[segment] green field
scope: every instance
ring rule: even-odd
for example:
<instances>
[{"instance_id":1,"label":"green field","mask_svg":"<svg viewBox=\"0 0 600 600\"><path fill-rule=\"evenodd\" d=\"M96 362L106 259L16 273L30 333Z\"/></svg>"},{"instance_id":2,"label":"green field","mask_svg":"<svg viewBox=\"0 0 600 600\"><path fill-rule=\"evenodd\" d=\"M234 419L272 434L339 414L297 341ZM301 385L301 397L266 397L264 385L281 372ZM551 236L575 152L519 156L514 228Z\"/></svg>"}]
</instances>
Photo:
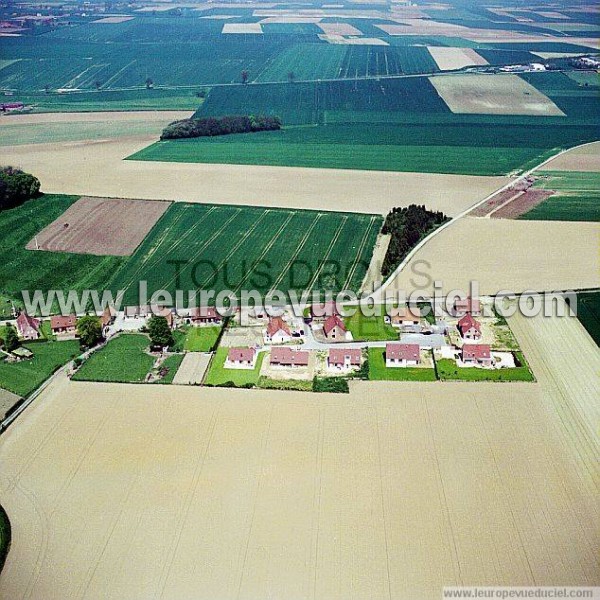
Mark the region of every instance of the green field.
<instances>
[{"instance_id":1,"label":"green field","mask_svg":"<svg viewBox=\"0 0 600 600\"><path fill-rule=\"evenodd\" d=\"M436 374L433 368L410 367L386 368L384 354L386 348L369 348L368 352L369 368L369 380L375 380L398 381L436 381Z\"/></svg>"},{"instance_id":2,"label":"green field","mask_svg":"<svg viewBox=\"0 0 600 600\"><path fill-rule=\"evenodd\" d=\"M206 289L238 291L244 289L254 289L264 293L271 289L289 290L319 289L331 285L333 290L348 289L358 290L363 280L382 221L380 216L358 214L175 203L168 210L136 251L115 274L110 282L110 289L126 290L125 304L135 304L138 299L138 281L147 280L149 290L167 290L174 294L175 289L186 290ZM334 268L339 268L339 275L331 275ZM326 265L322 261L335 261Z\"/></svg>"},{"instance_id":3,"label":"green field","mask_svg":"<svg viewBox=\"0 0 600 600\"><path fill-rule=\"evenodd\" d=\"M151 370L155 360L151 355L147 354L150 344L149 338L143 335L131 334L123 334L109 341L107 345L91 355L73 376L72 379L78 381L92 381L130 383L136 383L143 382L146 376Z\"/></svg>"},{"instance_id":4,"label":"green field","mask_svg":"<svg viewBox=\"0 0 600 600\"><path fill-rule=\"evenodd\" d=\"M516 354L523 366L519 367L503 369L484 369L473 367L458 367L455 361L450 359L440 359L436 360L436 367L439 378L443 381L503 381L507 382L512 381L520 381L529 382L534 381L534 377L525 362L522 354L518 352Z\"/></svg>"},{"instance_id":5,"label":"green field","mask_svg":"<svg viewBox=\"0 0 600 600\"><path fill-rule=\"evenodd\" d=\"M259 380L260 372L265 353L261 352L258 356L255 368L251 370L249 369L227 369L223 367L228 353L228 348L219 346L212 360L204 382L205 384L213 386L220 386L231 382L237 387L247 387L256 386Z\"/></svg>"},{"instance_id":6,"label":"green field","mask_svg":"<svg viewBox=\"0 0 600 600\"><path fill-rule=\"evenodd\" d=\"M593 339L600 347L600 291L580 293L577 295L578 304L577 309L577 317Z\"/></svg>"},{"instance_id":7,"label":"green field","mask_svg":"<svg viewBox=\"0 0 600 600\"><path fill-rule=\"evenodd\" d=\"M575 172L545 171L541 173L542 178L536 182L535 187L548 190L554 190L558 192L520 217L520 219L531 220L591 221L600 222L600 174L591 172Z\"/></svg>"},{"instance_id":8,"label":"green field","mask_svg":"<svg viewBox=\"0 0 600 600\"><path fill-rule=\"evenodd\" d=\"M77 356L80 351L79 342L74 340L57 342L35 342L22 344L34 354L33 358L15 363L0 362L0 387L12 392L22 397L27 396L36 389L59 368Z\"/></svg>"}]
</instances>

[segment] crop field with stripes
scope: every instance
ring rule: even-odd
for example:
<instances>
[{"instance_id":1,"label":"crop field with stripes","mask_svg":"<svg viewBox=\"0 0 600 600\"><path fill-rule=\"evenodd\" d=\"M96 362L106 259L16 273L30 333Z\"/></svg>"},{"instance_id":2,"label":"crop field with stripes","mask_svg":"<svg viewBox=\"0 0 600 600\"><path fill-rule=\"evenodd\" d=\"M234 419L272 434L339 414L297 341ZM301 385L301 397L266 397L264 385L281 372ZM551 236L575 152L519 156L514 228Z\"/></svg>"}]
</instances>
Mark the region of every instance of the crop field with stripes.
<instances>
[{"instance_id":1,"label":"crop field with stripes","mask_svg":"<svg viewBox=\"0 0 600 600\"><path fill-rule=\"evenodd\" d=\"M382 217L377 215L256 208L175 203L164 215L137 250L113 276L109 287L114 290L125 290L125 304L138 303L139 281L148 281L148 291L166 290L173 294L177 290L231 290L237 293L241 290L257 290L264 293L272 289L282 290L345 289L359 290L370 261L376 238L382 224Z\"/></svg>"}]
</instances>

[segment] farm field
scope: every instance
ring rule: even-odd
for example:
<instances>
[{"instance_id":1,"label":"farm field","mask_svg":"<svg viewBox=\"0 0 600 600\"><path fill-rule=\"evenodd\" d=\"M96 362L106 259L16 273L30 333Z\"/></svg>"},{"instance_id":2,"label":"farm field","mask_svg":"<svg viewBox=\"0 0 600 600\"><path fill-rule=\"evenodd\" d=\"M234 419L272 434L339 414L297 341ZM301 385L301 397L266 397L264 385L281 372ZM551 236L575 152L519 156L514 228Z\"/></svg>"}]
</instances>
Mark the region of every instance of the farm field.
<instances>
[{"instance_id":1,"label":"farm field","mask_svg":"<svg viewBox=\"0 0 600 600\"><path fill-rule=\"evenodd\" d=\"M82 381L119 382L126 383L143 382L146 376L150 371L154 363L154 358L146 353L150 345L150 341L147 336L134 334L123 334L109 341L107 345L91 355L72 377L73 380Z\"/></svg>"},{"instance_id":2,"label":"farm field","mask_svg":"<svg viewBox=\"0 0 600 600\"><path fill-rule=\"evenodd\" d=\"M577 317L598 346L600 346L600 291L593 292L584 292L576 294L578 303L577 308Z\"/></svg>"},{"instance_id":3,"label":"farm field","mask_svg":"<svg viewBox=\"0 0 600 600\"><path fill-rule=\"evenodd\" d=\"M396 368L386 368L384 354L386 348L369 348L368 354L369 366L369 379L373 381L414 381L429 382L437 380L436 373L433 368L410 367Z\"/></svg>"},{"instance_id":4,"label":"farm field","mask_svg":"<svg viewBox=\"0 0 600 600\"><path fill-rule=\"evenodd\" d=\"M520 216L521 219L530 220L586 221L600 222L600 173L588 172L542 171L543 178L536 182L535 187L545 190L552 190L557 192L525 214Z\"/></svg>"},{"instance_id":5,"label":"farm field","mask_svg":"<svg viewBox=\"0 0 600 600\"><path fill-rule=\"evenodd\" d=\"M9 410L19 402L21 397L0 387L0 419L4 418Z\"/></svg>"},{"instance_id":6,"label":"farm field","mask_svg":"<svg viewBox=\"0 0 600 600\"><path fill-rule=\"evenodd\" d=\"M0 362L0 387L22 397L26 397L43 383L52 373L78 355L80 351L78 341L63 341L59 342L44 342L26 343L22 345L34 354L33 359L12 363Z\"/></svg>"},{"instance_id":7,"label":"farm field","mask_svg":"<svg viewBox=\"0 0 600 600\"><path fill-rule=\"evenodd\" d=\"M25 427L10 428L0 441L0 496L16 532L0 585L0 596L19 599L30 592L47 600L70 597L83 589L91 597L148 597L213 599L225 593L251 597L311 597L344 599L350 596L432 599L443 585L461 584L457 568L467 580L506 585L595 584L598 510L590 474L592 450L575 441L593 419L593 404L579 404L573 394L554 407L546 390L560 390L551 378L535 384L360 382L346 395L231 389L173 388L60 381L54 383L23 416ZM55 578L55 564L70 561L70 577ZM41 548L32 542L41 536L49 542ZM264 578L266 568L285 575ZM41 521L35 508L54 518ZM36 506L30 502L24 488L36 496ZM77 528L72 526L74 515L82 515Z\"/></svg>"},{"instance_id":8,"label":"farm field","mask_svg":"<svg viewBox=\"0 0 600 600\"><path fill-rule=\"evenodd\" d=\"M546 170L565 171L600 172L600 142L595 142L572 150L557 157L545 166Z\"/></svg>"},{"instance_id":9,"label":"farm field","mask_svg":"<svg viewBox=\"0 0 600 600\"><path fill-rule=\"evenodd\" d=\"M271 289L288 290L321 289L330 284L335 289L359 289L369 264L376 237L382 224L381 216L372 215L280 210L274 209L175 203L162 218L160 226L154 229L122 268L117 271L110 282L111 289L125 290L125 304L136 304L138 300L138 281L147 280L149 292L166 289L174 295L175 289L186 290L206 289L239 291L245 289L254 289L265 293ZM332 278L332 266L324 266L325 261L333 261L339 272Z\"/></svg>"}]
</instances>

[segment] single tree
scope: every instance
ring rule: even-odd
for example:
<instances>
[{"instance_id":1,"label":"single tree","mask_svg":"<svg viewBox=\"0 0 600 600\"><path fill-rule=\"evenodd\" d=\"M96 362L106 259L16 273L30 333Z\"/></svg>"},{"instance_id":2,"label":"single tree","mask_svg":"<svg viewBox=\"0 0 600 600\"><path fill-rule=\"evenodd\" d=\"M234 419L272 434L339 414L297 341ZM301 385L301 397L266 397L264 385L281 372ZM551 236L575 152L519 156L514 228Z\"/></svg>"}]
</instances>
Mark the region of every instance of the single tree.
<instances>
[{"instance_id":1,"label":"single tree","mask_svg":"<svg viewBox=\"0 0 600 600\"><path fill-rule=\"evenodd\" d=\"M102 84L101 81L97 80L94 83L96 90L99 91Z\"/></svg>"},{"instance_id":2,"label":"single tree","mask_svg":"<svg viewBox=\"0 0 600 600\"><path fill-rule=\"evenodd\" d=\"M102 326L100 318L94 315L86 315L77 320L77 332L80 339L80 342L83 346L90 347L94 346L102 340Z\"/></svg>"},{"instance_id":3,"label":"single tree","mask_svg":"<svg viewBox=\"0 0 600 600\"><path fill-rule=\"evenodd\" d=\"M146 89L152 89L154 84L154 83L152 78L148 77L145 81Z\"/></svg>"},{"instance_id":4,"label":"single tree","mask_svg":"<svg viewBox=\"0 0 600 600\"><path fill-rule=\"evenodd\" d=\"M247 70L242 70L241 75L242 84L247 84L249 75Z\"/></svg>"},{"instance_id":5,"label":"single tree","mask_svg":"<svg viewBox=\"0 0 600 600\"><path fill-rule=\"evenodd\" d=\"M44 87L45 92L48 94L50 91L50 85L48 84L47 83Z\"/></svg>"},{"instance_id":6,"label":"single tree","mask_svg":"<svg viewBox=\"0 0 600 600\"><path fill-rule=\"evenodd\" d=\"M294 72L292 71L291 70L288 74L288 80L291 84L292 83L294 82L296 77Z\"/></svg>"},{"instance_id":7,"label":"single tree","mask_svg":"<svg viewBox=\"0 0 600 600\"><path fill-rule=\"evenodd\" d=\"M161 316L152 316L148 322L148 330L152 344L155 346L162 347L170 346L174 344L174 339L170 328L166 318Z\"/></svg>"},{"instance_id":8,"label":"single tree","mask_svg":"<svg viewBox=\"0 0 600 600\"><path fill-rule=\"evenodd\" d=\"M19 339L18 334L14 326L8 324L5 330L5 339L4 344L7 351L11 352L19 347L20 343Z\"/></svg>"}]
</instances>

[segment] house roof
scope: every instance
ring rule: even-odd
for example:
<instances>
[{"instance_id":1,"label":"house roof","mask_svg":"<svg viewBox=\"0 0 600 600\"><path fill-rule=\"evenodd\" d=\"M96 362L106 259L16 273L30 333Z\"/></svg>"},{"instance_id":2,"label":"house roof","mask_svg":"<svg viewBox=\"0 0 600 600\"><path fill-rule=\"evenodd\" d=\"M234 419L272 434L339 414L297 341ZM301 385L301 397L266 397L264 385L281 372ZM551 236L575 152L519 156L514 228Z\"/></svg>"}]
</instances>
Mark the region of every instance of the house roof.
<instances>
[{"instance_id":1,"label":"house roof","mask_svg":"<svg viewBox=\"0 0 600 600\"><path fill-rule=\"evenodd\" d=\"M311 305L310 312L313 317L327 317L339 314L337 308L336 301L327 301L327 302L315 304Z\"/></svg>"},{"instance_id":2,"label":"house roof","mask_svg":"<svg viewBox=\"0 0 600 600\"><path fill-rule=\"evenodd\" d=\"M344 364L347 358L351 365L355 365L360 366L362 352L360 348L329 348L328 362L332 364Z\"/></svg>"},{"instance_id":3,"label":"house roof","mask_svg":"<svg viewBox=\"0 0 600 600\"><path fill-rule=\"evenodd\" d=\"M110 324L115 315L113 311L115 310L110 308L112 307L106 306L101 317L101 323L103 327L104 327Z\"/></svg>"},{"instance_id":4,"label":"house roof","mask_svg":"<svg viewBox=\"0 0 600 600\"><path fill-rule=\"evenodd\" d=\"M419 320L421 317L421 310L417 307L413 307L404 305L399 307L393 308L388 312L391 319L400 321L405 320L411 320L409 321Z\"/></svg>"},{"instance_id":5,"label":"house roof","mask_svg":"<svg viewBox=\"0 0 600 600\"><path fill-rule=\"evenodd\" d=\"M254 360L255 352L254 348L229 348L228 355L228 361L233 362L251 362Z\"/></svg>"},{"instance_id":6,"label":"house roof","mask_svg":"<svg viewBox=\"0 0 600 600\"><path fill-rule=\"evenodd\" d=\"M142 306L127 306L125 309L125 315L129 317L133 317L137 315L140 316L146 316L151 314L151 307L147 305Z\"/></svg>"},{"instance_id":7,"label":"house roof","mask_svg":"<svg viewBox=\"0 0 600 600\"><path fill-rule=\"evenodd\" d=\"M30 316L25 312L21 312L16 319L17 327L20 332L26 332L29 328L39 332L40 321Z\"/></svg>"},{"instance_id":8,"label":"house roof","mask_svg":"<svg viewBox=\"0 0 600 600\"><path fill-rule=\"evenodd\" d=\"M474 319L472 315L468 313L464 316L458 321L458 327L462 335L471 328L475 328L479 333L481 330L481 326L479 322L475 319Z\"/></svg>"},{"instance_id":9,"label":"house roof","mask_svg":"<svg viewBox=\"0 0 600 600\"><path fill-rule=\"evenodd\" d=\"M221 317L217 312L215 307L202 306L193 308L190 312L190 317L193 319L220 319Z\"/></svg>"},{"instance_id":10,"label":"house roof","mask_svg":"<svg viewBox=\"0 0 600 600\"><path fill-rule=\"evenodd\" d=\"M65 316L60 315L56 316L51 316L51 329L61 329L75 327L76 325L77 319L76 315L71 315Z\"/></svg>"},{"instance_id":11,"label":"house roof","mask_svg":"<svg viewBox=\"0 0 600 600\"><path fill-rule=\"evenodd\" d=\"M462 354L463 360L468 359L472 359L479 360L492 358L491 357L490 345L486 344L465 344L462 348Z\"/></svg>"},{"instance_id":12,"label":"house roof","mask_svg":"<svg viewBox=\"0 0 600 600\"><path fill-rule=\"evenodd\" d=\"M340 327L338 328L342 329L345 333L346 329L344 322L337 314L331 316L327 318L323 326L323 330L327 336L335 327Z\"/></svg>"},{"instance_id":13,"label":"house roof","mask_svg":"<svg viewBox=\"0 0 600 600\"><path fill-rule=\"evenodd\" d=\"M420 358L420 348L419 344L388 343L386 345L386 358L395 360L418 361Z\"/></svg>"},{"instance_id":14,"label":"house roof","mask_svg":"<svg viewBox=\"0 0 600 600\"><path fill-rule=\"evenodd\" d=\"M291 335L290 329L283 319L282 317L271 317L267 326L267 333L270 337L274 336L277 332L282 331L286 333L287 335Z\"/></svg>"},{"instance_id":15,"label":"house roof","mask_svg":"<svg viewBox=\"0 0 600 600\"><path fill-rule=\"evenodd\" d=\"M281 346L272 348L270 362L272 364L287 364L299 366L307 366L309 362L309 351L297 351L290 347L285 347Z\"/></svg>"},{"instance_id":16,"label":"house roof","mask_svg":"<svg viewBox=\"0 0 600 600\"><path fill-rule=\"evenodd\" d=\"M454 306L455 310L460 312L467 313L471 312L476 313L480 312L480 302L478 299L474 299L470 297L465 298L459 298L455 300Z\"/></svg>"}]
</instances>

